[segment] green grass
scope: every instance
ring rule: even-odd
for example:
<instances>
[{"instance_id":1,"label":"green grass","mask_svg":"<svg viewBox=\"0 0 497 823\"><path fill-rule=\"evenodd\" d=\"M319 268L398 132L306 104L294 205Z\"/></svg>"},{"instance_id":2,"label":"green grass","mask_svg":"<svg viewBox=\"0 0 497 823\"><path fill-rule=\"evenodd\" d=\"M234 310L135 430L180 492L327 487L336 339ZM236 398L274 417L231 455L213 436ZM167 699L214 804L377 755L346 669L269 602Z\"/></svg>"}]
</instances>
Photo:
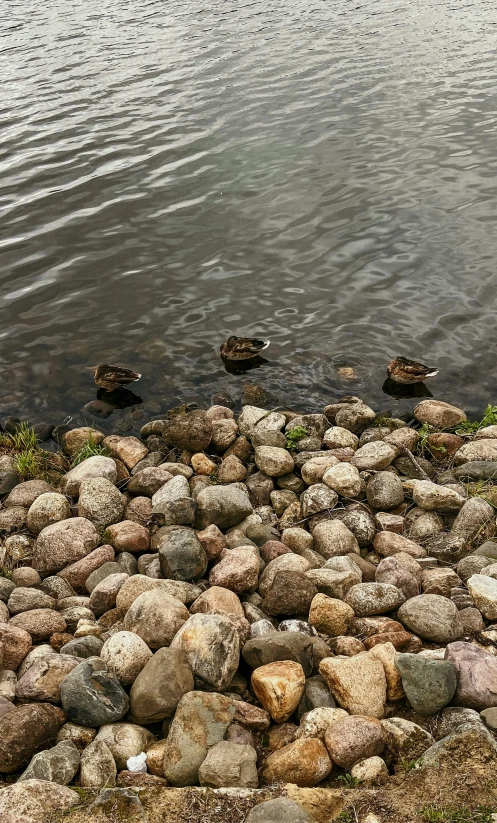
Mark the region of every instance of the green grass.
<instances>
[{"instance_id":1,"label":"green grass","mask_svg":"<svg viewBox=\"0 0 497 823\"><path fill-rule=\"evenodd\" d=\"M2 433L0 437L0 445L19 452L35 450L39 447L38 446L36 435L33 429L29 427L27 423L21 423L18 429L15 433Z\"/></svg>"},{"instance_id":2,"label":"green grass","mask_svg":"<svg viewBox=\"0 0 497 823\"><path fill-rule=\"evenodd\" d=\"M422 819L428 823L492 823L492 816L494 810L484 807L479 807L475 810L471 810L465 807L457 808L453 807L451 808L441 807L437 805L431 805L426 807L422 811Z\"/></svg>"},{"instance_id":3,"label":"green grass","mask_svg":"<svg viewBox=\"0 0 497 823\"><path fill-rule=\"evenodd\" d=\"M454 428L454 432L459 435L465 435L475 433L482 428L492 425L497 425L497 407L490 404L488 404L481 421L471 421L467 420L460 423Z\"/></svg>"},{"instance_id":4,"label":"green grass","mask_svg":"<svg viewBox=\"0 0 497 823\"><path fill-rule=\"evenodd\" d=\"M342 782L349 788L356 788L363 782L359 779L354 777L350 774L346 773L348 774L340 775L337 779Z\"/></svg>"},{"instance_id":5,"label":"green grass","mask_svg":"<svg viewBox=\"0 0 497 823\"><path fill-rule=\"evenodd\" d=\"M16 469L18 474L25 480L37 478L43 474L44 468L43 461L44 451L37 449L26 449L19 452L15 457Z\"/></svg>"},{"instance_id":6,"label":"green grass","mask_svg":"<svg viewBox=\"0 0 497 823\"><path fill-rule=\"evenodd\" d=\"M88 439L80 449L74 456L70 467L74 467L90 457L98 455L106 456L110 456L109 450L104 446L95 443L95 442L91 434Z\"/></svg>"},{"instance_id":7,"label":"green grass","mask_svg":"<svg viewBox=\"0 0 497 823\"><path fill-rule=\"evenodd\" d=\"M310 433L305 427L299 426L295 426L286 433L286 447L288 451L296 451L298 442L309 435Z\"/></svg>"}]
</instances>

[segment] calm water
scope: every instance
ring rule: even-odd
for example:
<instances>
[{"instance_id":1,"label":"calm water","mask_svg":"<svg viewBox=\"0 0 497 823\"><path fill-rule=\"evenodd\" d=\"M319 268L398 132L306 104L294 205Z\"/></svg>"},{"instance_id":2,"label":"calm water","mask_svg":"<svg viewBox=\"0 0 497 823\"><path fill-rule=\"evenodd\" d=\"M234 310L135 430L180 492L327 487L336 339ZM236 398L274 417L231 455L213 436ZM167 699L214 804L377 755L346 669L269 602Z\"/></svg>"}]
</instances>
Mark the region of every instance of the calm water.
<instances>
[{"instance_id":1,"label":"calm water","mask_svg":"<svg viewBox=\"0 0 497 823\"><path fill-rule=\"evenodd\" d=\"M84 365L120 361L144 373L136 388L147 410L157 412L181 400L204 400L221 388L238 395L245 377L228 375L217 355L219 342L230 333L270 336L269 363L248 375L296 406L317 408L344 393L361 394L379 408L398 408L381 390L386 360L393 355L412 356L442 369L430 386L436 396L460 402L473 412L497 397L496 269L497 265L497 14L494 0L358 0L256 0L252 2L181 0L0 0L0 417L12 412L60 423L66 414L83 421L82 406L96 395ZM340 378L337 367L355 366L356 381Z\"/></svg>"}]
</instances>

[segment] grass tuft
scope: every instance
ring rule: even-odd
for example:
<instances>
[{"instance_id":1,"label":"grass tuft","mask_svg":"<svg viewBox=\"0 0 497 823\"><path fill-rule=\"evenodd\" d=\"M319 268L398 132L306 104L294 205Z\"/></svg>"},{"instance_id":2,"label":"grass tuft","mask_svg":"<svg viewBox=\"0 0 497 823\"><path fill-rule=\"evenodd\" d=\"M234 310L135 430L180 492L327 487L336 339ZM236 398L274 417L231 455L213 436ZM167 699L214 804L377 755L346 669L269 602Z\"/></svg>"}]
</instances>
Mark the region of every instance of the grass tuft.
<instances>
[{"instance_id":1,"label":"grass tuft","mask_svg":"<svg viewBox=\"0 0 497 823\"><path fill-rule=\"evenodd\" d=\"M474 810L471 810L465 807L457 808L455 807L449 808L436 805L431 805L424 808L421 813L422 819L428 823L492 823L494 810L481 806Z\"/></svg>"},{"instance_id":2,"label":"grass tuft","mask_svg":"<svg viewBox=\"0 0 497 823\"><path fill-rule=\"evenodd\" d=\"M286 447L288 451L296 451L298 442L309 435L310 433L305 427L299 426L295 426L286 433Z\"/></svg>"},{"instance_id":3,"label":"grass tuft","mask_svg":"<svg viewBox=\"0 0 497 823\"><path fill-rule=\"evenodd\" d=\"M91 434L90 434L89 438L74 456L71 465L72 468L83 462L90 457L99 455L106 456L110 456L110 452L106 447L96 444Z\"/></svg>"},{"instance_id":4,"label":"grass tuft","mask_svg":"<svg viewBox=\"0 0 497 823\"><path fill-rule=\"evenodd\" d=\"M497 407L490 404L488 404L481 421L468 421L470 420L463 421L454 428L454 432L459 435L463 435L474 434L482 428L492 425L497 425Z\"/></svg>"}]
</instances>

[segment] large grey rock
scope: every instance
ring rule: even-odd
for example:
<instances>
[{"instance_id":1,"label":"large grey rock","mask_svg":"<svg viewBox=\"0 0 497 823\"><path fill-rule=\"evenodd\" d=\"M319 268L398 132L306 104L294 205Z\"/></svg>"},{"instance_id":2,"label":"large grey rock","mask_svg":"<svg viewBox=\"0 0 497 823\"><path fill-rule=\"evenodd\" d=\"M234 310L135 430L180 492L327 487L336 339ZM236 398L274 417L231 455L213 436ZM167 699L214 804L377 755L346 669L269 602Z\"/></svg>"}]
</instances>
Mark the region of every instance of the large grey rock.
<instances>
[{"instance_id":1,"label":"large grey rock","mask_svg":"<svg viewBox=\"0 0 497 823\"><path fill-rule=\"evenodd\" d=\"M10 615L14 615L34 609L53 609L56 603L55 599L51 597L43 592L33 588L18 586L13 591L8 600L7 605Z\"/></svg>"},{"instance_id":2,"label":"large grey rock","mask_svg":"<svg viewBox=\"0 0 497 823\"><path fill-rule=\"evenodd\" d=\"M253 512L247 491L237 485L224 485L222 486L211 486L202 490L197 497L197 506L196 529L204 529L212 524L216 525L221 529L226 529L236 525Z\"/></svg>"},{"instance_id":3,"label":"large grey rock","mask_svg":"<svg viewBox=\"0 0 497 823\"><path fill-rule=\"evenodd\" d=\"M209 446L212 437L213 431L212 423L204 410L195 410L185 414L179 414L163 423L161 434L167 444L193 453L202 452Z\"/></svg>"},{"instance_id":4,"label":"large grey rock","mask_svg":"<svg viewBox=\"0 0 497 823\"><path fill-rule=\"evenodd\" d=\"M207 567L207 557L204 550L193 529L177 526L170 526L163 530L158 546L158 550L162 574L167 578L189 581L200 578L205 574Z\"/></svg>"},{"instance_id":5,"label":"large grey rock","mask_svg":"<svg viewBox=\"0 0 497 823\"><path fill-rule=\"evenodd\" d=\"M170 645L176 634L189 618L188 610L181 601L160 589L143 592L132 604L125 615L124 622L125 629L136 634L143 639L151 649L158 649Z\"/></svg>"},{"instance_id":6,"label":"large grey rock","mask_svg":"<svg viewBox=\"0 0 497 823\"><path fill-rule=\"evenodd\" d=\"M178 475L166 481L152 496L152 506L155 507L165 503L170 503L185 498L191 497L188 480L183 475Z\"/></svg>"},{"instance_id":7,"label":"large grey rock","mask_svg":"<svg viewBox=\"0 0 497 823\"><path fill-rule=\"evenodd\" d=\"M53 488L46 482L40 479L33 479L19 484L10 492L3 502L3 506L7 509L21 507L28 509L41 494L45 493L54 492Z\"/></svg>"},{"instance_id":8,"label":"large grey rock","mask_svg":"<svg viewBox=\"0 0 497 823\"><path fill-rule=\"evenodd\" d=\"M102 789L115 786L117 771L115 760L108 746L101 740L93 740L84 750L81 755L80 774L80 785L84 788Z\"/></svg>"},{"instance_id":9,"label":"large grey rock","mask_svg":"<svg viewBox=\"0 0 497 823\"><path fill-rule=\"evenodd\" d=\"M128 698L115 676L109 673L104 662L98 658L90 658L77 666L63 681L60 688L62 706L69 720L80 725L94 727L118 721L126 714L129 706Z\"/></svg>"},{"instance_id":10,"label":"large grey rock","mask_svg":"<svg viewBox=\"0 0 497 823\"><path fill-rule=\"evenodd\" d=\"M113 484L117 482L117 470L115 461L109 457L101 455L95 455L83 461L64 475L61 482L61 489L62 493L70 497L78 496L80 487L82 481L97 478L104 478Z\"/></svg>"},{"instance_id":11,"label":"large grey rock","mask_svg":"<svg viewBox=\"0 0 497 823\"><path fill-rule=\"evenodd\" d=\"M405 600L404 594L394 585L387 583L369 582L356 584L350 588L344 599L347 604L353 608L356 616L361 617L384 614L390 611L397 609Z\"/></svg>"},{"instance_id":12,"label":"large grey rock","mask_svg":"<svg viewBox=\"0 0 497 823\"><path fill-rule=\"evenodd\" d=\"M366 492L369 505L376 509L385 510L392 509L400 505L404 502L404 493L402 483L399 477L391 472L379 471L368 481L366 488Z\"/></svg>"},{"instance_id":13,"label":"large grey rock","mask_svg":"<svg viewBox=\"0 0 497 823\"><path fill-rule=\"evenodd\" d=\"M82 516L61 521L50 525L44 528L37 538L33 553L32 566L45 576L61 570L66 566L82 559L98 546L100 539L94 525L87 519Z\"/></svg>"},{"instance_id":14,"label":"large grey rock","mask_svg":"<svg viewBox=\"0 0 497 823\"><path fill-rule=\"evenodd\" d=\"M255 459L257 467L265 474L271 477L280 477L293 471L294 465L294 461L290 453L285 449L272 446L260 446L255 449Z\"/></svg>"},{"instance_id":15,"label":"large grey rock","mask_svg":"<svg viewBox=\"0 0 497 823\"><path fill-rule=\"evenodd\" d=\"M80 755L76 746L69 740L62 741L52 748L35 754L25 771L18 780L22 781L34 779L45 780L62 785L68 785L75 776L80 764Z\"/></svg>"},{"instance_id":16,"label":"large grey rock","mask_svg":"<svg viewBox=\"0 0 497 823\"><path fill-rule=\"evenodd\" d=\"M38 496L28 510L27 519L27 525L30 532L36 535L40 533L46 526L66 519L71 516L71 512L69 504L66 498L61 494L54 492L48 492Z\"/></svg>"},{"instance_id":17,"label":"large grey rock","mask_svg":"<svg viewBox=\"0 0 497 823\"><path fill-rule=\"evenodd\" d=\"M456 668L450 661L430 660L420 655L403 653L396 656L395 664L402 678L402 685L413 710L424 716L433 716L452 700L457 686L457 673Z\"/></svg>"},{"instance_id":18,"label":"large grey rock","mask_svg":"<svg viewBox=\"0 0 497 823\"><path fill-rule=\"evenodd\" d=\"M192 672L185 654L181 649L173 648L161 648L155 653L142 670L134 682L130 692L130 709L135 721L146 725L161 721L173 715L180 700L183 696L194 689L194 681Z\"/></svg>"},{"instance_id":19,"label":"large grey rock","mask_svg":"<svg viewBox=\"0 0 497 823\"><path fill-rule=\"evenodd\" d=\"M78 505L78 515L92 522L97 529L101 530L112 524L119 522L123 516L125 504L125 498L111 482L104 478L94 478L81 481Z\"/></svg>"},{"instance_id":20,"label":"large grey rock","mask_svg":"<svg viewBox=\"0 0 497 823\"><path fill-rule=\"evenodd\" d=\"M121 722L119 723L112 723L103 725L99 730L95 739L103 742L107 745L113 756L118 770L126 769L127 761L129 757L134 757L144 751L157 740L150 731L133 723Z\"/></svg>"},{"instance_id":21,"label":"large grey rock","mask_svg":"<svg viewBox=\"0 0 497 823\"><path fill-rule=\"evenodd\" d=\"M497 478L497 462L493 459L491 460L478 460L467 462L462 465L457 467L454 471L455 476L461 480L491 480Z\"/></svg>"},{"instance_id":22,"label":"large grey rock","mask_svg":"<svg viewBox=\"0 0 497 823\"><path fill-rule=\"evenodd\" d=\"M492 576L488 576L485 574L474 574L468 579L466 584L474 604L486 619L491 620L497 619L497 580Z\"/></svg>"},{"instance_id":23,"label":"large grey rock","mask_svg":"<svg viewBox=\"0 0 497 823\"><path fill-rule=\"evenodd\" d=\"M457 687L453 701L455 705L481 711L485 709L497 706L497 658L475 644L460 641L449 644L445 652L445 659L453 664L457 671Z\"/></svg>"},{"instance_id":24,"label":"large grey rock","mask_svg":"<svg viewBox=\"0 0 497 823\"><path fill-rule=\"evenodd\" d=\"M438 643L449 643L459 638L462 634L462 626L457 608L453 602L439 595L422 594L405 602L398 610L398 618L407 628L423 638Z\"/></svg>"},{"instance_id":25,"label":"large grey rock","mask_svg":"<svg viewBox=\"0 0 497 823\"><path fill-rule=\"evenodd\" d=\"M235 714L235 702L221 694L191 691L181 699L169 731L164 754L164 774L171 786L197 785L199 770L210 748L222 740Z\"/></svg>"},{"instance_id":26,"label":"large grey rock","mask_svg":"<svg viewBox=\"0 0 497 823\"><path fill-rule=\"evenodd\" d=\"M487 501L477 497L473 497L466 501L461 509L454 522L451 529L451 534L460 537L469 542L473 540L483 529L488 528L492 525L495 526L495 512L493 508Z\"/></svg>"},{"instance_id":27,"label":"large grey rock","mask_svg":"<svg viewBox=\"0 0 497 823\"><path fill-rule=\"evenodd\" d=\"M423 755L419 764L421 768L438 768L442 763L446 764L452 762L456 748L463 751L469 759L472 753L477 751L493 762L497 756L497 743L494 737L483 724L466 723L460 725L450 734L430 747Z\"/></svg>"},{"instance_id":28,"label":"large grey rock","mask_svg":"<svg viewBox=\"0 0 497 823\"><path fill-rule=\"evenodd\" d=\"M497 460L497 439L482 439L468 442L461 446L455 454L453 459L457 467L466 463L494 461Z\"/></svg>"},{"instance_id":29,"label":"large grey rock","mask_svg":"<svg viewBox=\"0 0 497 823\"><path fill-rule=\"evenodd\" d=\"M461 509L465 502L465 498L456 491L448 487L438 485L430 481L424 480L418 480L414 483L412 492L414 501L419 507L428 511L434 511L445 513L457 512Z\"/></svg>"},{"instance_id":30,"label":"large grey rock","mask_svg":"<svg viewBox=\"0 0 497 823\"><path fill-rule=\"evenodd\" d=\"M235 624L228 616L213 614L195 614L180 628L172 642L171 647L181 649L185 654L197 684L202 687L214 691L223 691L228 688L238 668L240 657L239 639Z\"/></svg>"}]
</instances>

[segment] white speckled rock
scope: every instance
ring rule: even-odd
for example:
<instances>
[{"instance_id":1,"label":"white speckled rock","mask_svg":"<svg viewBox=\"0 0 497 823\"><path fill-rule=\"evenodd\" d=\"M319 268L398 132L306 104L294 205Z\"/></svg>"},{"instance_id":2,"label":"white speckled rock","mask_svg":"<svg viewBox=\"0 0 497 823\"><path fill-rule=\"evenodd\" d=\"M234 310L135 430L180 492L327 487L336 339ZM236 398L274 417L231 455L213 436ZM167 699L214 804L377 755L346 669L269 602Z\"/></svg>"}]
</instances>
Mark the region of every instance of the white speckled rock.
<instances>
[{"instance_id":1,"label":"white speckled rock","mask_svg":"<svg viewBox=\"0 0 497 823\"><path fill-rule=\"evenodd\" d=\"M132 632L121 631L114 634L105 642L100 655L107 665L108 671L114 674L122 685L131 685L152 656L152 652L142 638Z\"/></svg>"},{"instance_id":2,"label":"white speckled rock","mask_svg":"<svg viewBox=\"0 0 497 823\"><path fill-rule=\"evenodd\" d=\"M361 471L366 470L379 470L384 469L391 464L396 457L398 453L397 449L388 444L381 441L375 441L366 444L358 449L351 460L351 464Z\"/></svg>"}]
</instances>

